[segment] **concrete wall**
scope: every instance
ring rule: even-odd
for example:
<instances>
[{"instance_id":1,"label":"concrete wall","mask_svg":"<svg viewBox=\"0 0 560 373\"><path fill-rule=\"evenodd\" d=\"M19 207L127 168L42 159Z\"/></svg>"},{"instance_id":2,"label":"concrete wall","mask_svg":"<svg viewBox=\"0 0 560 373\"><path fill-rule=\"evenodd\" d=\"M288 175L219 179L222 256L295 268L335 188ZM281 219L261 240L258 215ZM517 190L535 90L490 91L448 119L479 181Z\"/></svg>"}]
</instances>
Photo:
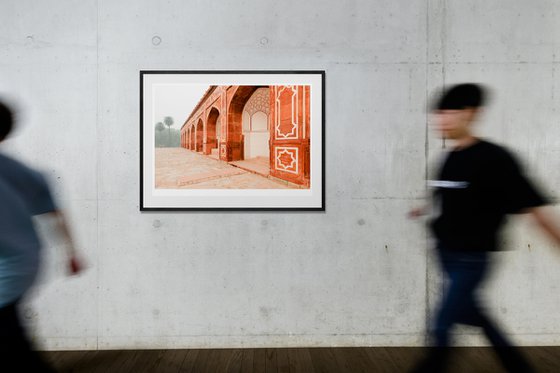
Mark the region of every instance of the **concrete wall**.
<instances>
[{"instance_id":1,"label":"concrete wall","mask_svg":"<svg viewBox=\"0 0 560 373\"><path fill-rule=\"evenodd\" d=\"M45 171L55 186L57 197L72 219L75 235L91 267L80 278L64 278L62 246L46 233L44 273L23 312L33 333L45 349L75 349L269 346L422 345L426 320L441 289L440 274L429 252L430 243L423 225L406 220L407 209L421 202L429 160L442 145L430 132L424 103L431 92L443 83L480 80L495 89L495 99L480 127L481 133L515 148L554 197L560 181L560 2L549 0L443 1L348 0L344 1L139 1L127 0L39 1L5 0L0 5L0 92L19 101L22 110L20 135L1 146ZM327 74L326 111L327 213L139 213L139 73L140 69L325 69ZM553 251L552 245L522 218L511 226L512 252L505 253L488 291L489 307L520 344L560 344L560 256ZM462 343L483 343L471 329L464 329ZM40 222L43 231L48 233L48 222Z\"/></svg>"}]
</instances>

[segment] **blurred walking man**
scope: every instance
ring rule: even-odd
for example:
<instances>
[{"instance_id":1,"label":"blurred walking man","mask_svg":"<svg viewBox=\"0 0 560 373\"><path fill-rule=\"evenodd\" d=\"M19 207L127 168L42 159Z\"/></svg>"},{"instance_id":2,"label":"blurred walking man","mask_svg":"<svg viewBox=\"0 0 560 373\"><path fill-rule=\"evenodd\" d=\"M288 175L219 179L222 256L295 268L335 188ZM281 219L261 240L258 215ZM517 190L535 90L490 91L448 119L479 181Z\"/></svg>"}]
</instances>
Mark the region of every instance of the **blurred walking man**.
<instances>
[{"instance_id":1,"label":"blurred walking man","mask_svg":"<svg viewBox=\"0 0 560 373\"><path fill-rule=\"evenodd\" d=\"M434 109L436 125L443 138L452 142L452 147L441 166L436 180L428 181L434 189L434 206L438 212L431 225L437 243L436 247L442 268L448 280L447 287L438 311L433 332L436 346L414 371L419 372L439 372L444 371L448 355L450 329L457 323L481 327L489 340L493 345L504 367L510 372L532 372L526 360L488 316L478 298L477 291L487 276L490 264L489 253L498 250L498 234L507 214L526 213L533 215L538 223L556 241L560 243L560 231L553 221L545 206L548 202L523 174L518 163L509 151L500 146L476 137L473 133L473 126L484 104L486 93L482 86L474 84L460 84L445 90L439 98ZM411 217L422 215L425 209L417 209L410 212Z\"/></svg>"}]
</instances>

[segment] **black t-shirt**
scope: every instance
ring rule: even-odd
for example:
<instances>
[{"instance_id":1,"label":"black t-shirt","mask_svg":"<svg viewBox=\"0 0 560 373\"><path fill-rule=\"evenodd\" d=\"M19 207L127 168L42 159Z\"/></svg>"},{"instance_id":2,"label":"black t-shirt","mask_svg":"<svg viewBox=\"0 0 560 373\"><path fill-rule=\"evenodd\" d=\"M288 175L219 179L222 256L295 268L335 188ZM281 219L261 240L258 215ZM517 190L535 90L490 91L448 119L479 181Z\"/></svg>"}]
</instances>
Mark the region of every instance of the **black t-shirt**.
<instances>
[{"instance_id":1,"label":"black t-shirt","mask_svg":"<svg viewBox=\"0 0 560 373\"><path fill-rule=\"evenodd\" d=\"M430 182L434 188L434 201L439 204L440 213L431 224L439 245L443 250L464 251L490 251L497 250L497 236L506 214L521 212L525 208L540 206L546 204L545 199L523 174L517 162L507 150L495 144L483 140L479 141L467 148L450 152L439 172L438 179Z\"/></svg>"}]
</instances>

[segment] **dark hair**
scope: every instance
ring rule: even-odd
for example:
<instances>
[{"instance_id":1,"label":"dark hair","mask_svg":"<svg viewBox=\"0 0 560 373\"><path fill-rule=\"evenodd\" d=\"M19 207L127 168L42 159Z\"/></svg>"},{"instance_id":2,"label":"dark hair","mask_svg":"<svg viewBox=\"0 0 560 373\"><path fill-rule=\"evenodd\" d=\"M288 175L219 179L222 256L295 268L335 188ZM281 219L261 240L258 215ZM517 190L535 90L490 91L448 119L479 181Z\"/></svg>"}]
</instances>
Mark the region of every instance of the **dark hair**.
<instances>
[{"instance_id":1,"label":"dark hair","mask_svg":"<svg viewBox=\"0 0 560 373\"><path fill-rule=\"evenodd\" d=\"M459 110L467 108L478 108L485 105L487 93L485 88L478 84L468 83L464 83L445 88L439 97L435 102L433 106L433 110Z\"/></svg>"},{"instance_id":2,"label":"dark hair","mask_svg":"<svg viewBox=\"0 0 560 373\"><path fill-rule=\"evenodd\" d=\"M14 115L12 110L4 103L0 101L0 141L3 141L8 135L11 132L14 125Z\"/></svg>"}]
</instances>

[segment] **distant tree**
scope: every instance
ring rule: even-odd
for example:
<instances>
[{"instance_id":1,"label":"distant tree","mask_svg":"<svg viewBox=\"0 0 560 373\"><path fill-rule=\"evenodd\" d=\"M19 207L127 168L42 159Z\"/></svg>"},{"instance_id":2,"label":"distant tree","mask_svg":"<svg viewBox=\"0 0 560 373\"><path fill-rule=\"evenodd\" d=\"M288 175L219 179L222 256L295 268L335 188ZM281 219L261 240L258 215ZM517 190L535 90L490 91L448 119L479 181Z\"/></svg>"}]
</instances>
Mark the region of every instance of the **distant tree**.
<instances>
[{"instance_id":1,"label":"distant tree","mask_svg":"<svg viewBox=\"0 0 560 373\"><path fill-rule=\"evenodd\" d=\"M161 122L157 122L155 126L155 130L159 132L163 131L165 128L164 124Z\"/></svg>"},{"instance_id":2,"label":"distant tree","mask_svg":"<svg viewBox=\"0 0 560 373\"><path fill-rule=\"evenodd\" d=\"M169 131L168 130L169 137L168 135L169 141L168 145L171 146L171 127L174 123L173 117L167 116L165 117L164 118L164 124L168 127Z\"/></svg>"},{"instance_id":3,"label":"distant tree","mask_svg":"<svg viewBox=\"0 0 560 373\"><path fill-rule=\"evenodd\" d=\"M172 147L181 147L181 133L180 129L170 128L173 124L173 117L165 117L162 122L157 122L154 127L154 131L155 139L154 143L155 147L159 148ZM166 125L168 128L168 134L166 135L164 134Z\"/></svg>"},{"instance_id":4,"label":"distant tree","mask_svg":"<svg viewBox=\"0 0 560 373\"><path fill-rule=\"evenodd\" d=\"M155 143L156 147L164 147L167 142L169 142L163 139L163 131L165 130L165 126L162 121L155 124Z\"/></svg>"}]
</instances>

